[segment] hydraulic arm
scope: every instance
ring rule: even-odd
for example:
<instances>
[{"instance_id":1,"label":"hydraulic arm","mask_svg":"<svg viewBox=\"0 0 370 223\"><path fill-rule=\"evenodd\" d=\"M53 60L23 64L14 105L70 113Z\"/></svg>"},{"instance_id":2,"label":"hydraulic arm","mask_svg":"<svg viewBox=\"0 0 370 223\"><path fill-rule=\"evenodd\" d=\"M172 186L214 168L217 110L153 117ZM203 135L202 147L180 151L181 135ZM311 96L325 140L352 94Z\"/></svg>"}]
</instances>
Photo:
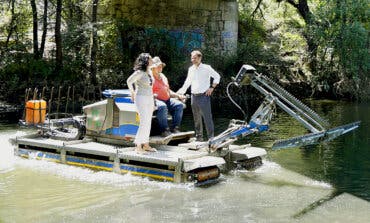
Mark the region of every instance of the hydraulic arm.
<instances>
[{"instance_id":1,"label":"hydraulic arm","mask_svg":"<svg viewBox=\"0 0 370 223\"><path fill-rule=\"evenodd\" d=\"M238 136L244 136L252 133L261 132L268 130L268 125L272 117L276 105L278 106L303 125L311 133L285 140L280 140L274 143L272 149L278 149L303 146L331 140L341 135L351 131L359 127L360 121L326 130L330 126L327 121L322 118L315 112L269 78L261 74L257 73L255 68L249 65L243 65L237 75L229 85L233 84L237 86L250 85L257 89L261 93L266 97L260 106L252 116L249 122L238 120L232 120L227 130L209 141L210 148L216 149L224 146L236 140ZM232 102L236 104L229 95Z\"/></svg>"}]
</instances>

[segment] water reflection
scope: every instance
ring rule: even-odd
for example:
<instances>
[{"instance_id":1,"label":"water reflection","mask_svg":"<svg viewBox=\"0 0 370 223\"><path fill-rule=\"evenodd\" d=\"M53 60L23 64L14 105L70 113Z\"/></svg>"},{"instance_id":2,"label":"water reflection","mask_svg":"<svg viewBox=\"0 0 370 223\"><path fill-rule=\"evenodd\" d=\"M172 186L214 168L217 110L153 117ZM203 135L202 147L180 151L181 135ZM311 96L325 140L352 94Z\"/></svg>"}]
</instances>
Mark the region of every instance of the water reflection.
<instances>
[{"instance_id":1,"label":"water reflection","mask_svg":"<svg viewBox=\"0 0 370 223\"><path fill-rule=\"evenodd\" d=\"M21 159L13 156L12 148L6 139L17 133L16 126L11 126L0 130L0 161L0 204L0 222L214 222L347 222L366 222L370 217L370 204L351 195L370 200L370 172L369 137L367 130L370 126L367 117L370 112L370 106L324 102L310 102L313 108L333 123L343 124L357 120L363 120L361 127L357 131L328 143L312 147L274 151L268 150L268 157L263 166L255 171L236 170L223 176L220 183L207 188L195 188L190 184L177 184L155 181L145 178L128 175L121 175L105 172L97 172L87 169L42 161ZM248 143L269 148L276 139L286 138L305 133L305 129L288 116L281 113L272 122L271 131L263 134L242 139L239 143ZM215 114L216 131L221 132L228 126L229 118ZM192 117L187 115L184 121L184 129L192 129Z\"/></svg>"},{"instance_id":2,"label":"water reflection","mask_svg":"<svg viewBox=\"0 0 370 223\"><path fill-rule=\"evenodd\" d=\"M14 132L10 132L10 133L3 135L0 138L0 146L1 144L3 148L1 149L0 150L0 174L3 173L13 170L14 162L14 157L13 152L11 149L5 148L4 147L4 146L8 144L8 140L9 136L14 134Z\"/></svg>"},{"instance_id":3,"label":"water reflection","mask_svg":"<svg viewBox=\"0 0 370 223\"><path fill-rule=\"evenodd\" d=\"M332 127L345 124L359 120L362 121L360 128L355 131L338 138L333 141L313 146L297 149L290 149L282 151L269 151L269 157L284 167L295 171L318 180L330 182L340 192L348 192L370 201L370 144L368 131L370 124L368 116L370 113L370 106L367 104L353 104L345 102L340 103L329 101L309 101L308 105L332 123ZM305 130L301 127L291 118L282 112L272 123L271 128L273 129L272 134L256 136L253 140L254 144L262 146L267 146L271 145L272 141L280 138L288 138L297 135L304 134Z\"/></svg>"}]
</instances>

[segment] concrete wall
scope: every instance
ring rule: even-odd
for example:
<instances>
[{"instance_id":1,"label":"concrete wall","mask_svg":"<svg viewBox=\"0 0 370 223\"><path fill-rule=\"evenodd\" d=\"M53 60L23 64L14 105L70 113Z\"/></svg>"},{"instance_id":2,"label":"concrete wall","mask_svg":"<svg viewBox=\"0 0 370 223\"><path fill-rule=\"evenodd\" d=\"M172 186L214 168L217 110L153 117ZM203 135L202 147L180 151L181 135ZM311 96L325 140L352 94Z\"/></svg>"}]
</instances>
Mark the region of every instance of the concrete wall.
<instances>
[{"instance_id":1,"label":"concrete wall","mask_svg":"<svg viewBox=\"0 0 370 223\"><path fill-rule=\"evenodd\" d=\"M179 48L185 48L189 50L196 48L211 48L222 53L235 53L237 46L238 20L238 3L234 0L110 0L110 3L100 6L99 16L106 17L124 18L141 27L166 29L175 40Z\"/></svg>"}]
</instances>

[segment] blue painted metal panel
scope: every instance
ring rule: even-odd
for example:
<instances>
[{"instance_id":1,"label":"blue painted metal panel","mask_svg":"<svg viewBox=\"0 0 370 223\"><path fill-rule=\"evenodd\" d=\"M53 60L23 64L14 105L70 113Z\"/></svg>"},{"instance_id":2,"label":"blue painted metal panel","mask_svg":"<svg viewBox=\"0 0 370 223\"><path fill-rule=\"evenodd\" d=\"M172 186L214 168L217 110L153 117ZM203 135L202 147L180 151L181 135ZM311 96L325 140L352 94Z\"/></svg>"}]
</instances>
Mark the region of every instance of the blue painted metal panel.
<instances>
[{"instance_id":1,"label":"blue painted metal panel","mask_svg":"<svg viewBox=\"0 0 370 223\"><path fill-rule=\"evenodd\" d=\"M155 170L151 168L132 166L131 165L121 164L120 168L122 172L130 172L134 174L165 180L173 181L174 177L174 173L169 171ZM114 165L112 162L102 161L72 156L67 156L66 159L67 164L75 165L84 167L101 169L106 170L112 170ZM61 156L60 154L56 154L45 152L33 150L18 148L18 155L26 157L29 157L31 153L37 153L36 158L41 159L50 160L56 162L60 162Z\"/></svg>"},{"instance_id":2,"label":"blue painted metal panel","mask_svg":"<svg viewBox=\"0 0 370 223\"><path fill-rule=\"evenodd\" d=\"M110 128L106 130L106 134L116 135L120 136L124 136L122 137L129 135L136 135L137 131L138 131L138 127L137 125L129 124L124 124L119 127L115 128Z\"/></svg>"},{"instance_id":3,"label":"blue painted metal panel","mask_svg":"<svg viewBox=\"0 0 370 223\"><path fill-rule=\"evenodd\" d=\"M35 153L36 155L35 159L36 158L41 159L47 159L60 160L60 154L56 154L41 152L42 151L31 150L19 148L18 151L19 155L23 155L28 156L32 153Z\"/></svg>"},{"instance_id":4,"label":"blue painted metal panel","mask_svg":"<svg viewBox=\"0 0 370 223\"><path fill-rule=\"evenodd\" d=\"M170 172L158 171L159 170L146 169L142 167L137 167L125 165L121 165L120 167L122 171L123 170L131 172L136 172L145 174L150 175L154 175L166 177L172 178L174 177L174 173Z\"/></svg>"},{"instance_id":5,"label":"blue painted metal panel","mask_svg":"<svg viewBox=\"0 0 370 223\"><path fill-rule=\"evenodd\" d=\"M114 101L114 102L119 103L128 103L133 104L134 102L130 99L132 98L124 97L117 97L119 98L115 98Z\"/></svg>"},{"instance_id":6,"label":"blue painted metal panel","mask_svg":"<svg viewBox=\"0 0 370 223\"><path fill-rule=\"evenodd\" d=\"M105 161L92 160L87 158L71 157L67 156L66 160L67 162L71 162L76 163L83 164L91 166L95 166L109 168L113 168L113 163L103 162Z\"/></svg>"},{"instance_id":7,"label":"blue painted metal panel","mask_svg":"<svg viewBox=\"0 0 370 223\"><path fill-rule=\"evenodd\" d=\"M130 92L129 89L116 89L112 90L110 89L106 89L108 90L104 90L102 93L105 97L109 98L114 97L126 97L130 96Z\"/></svg>"}]
</instances>

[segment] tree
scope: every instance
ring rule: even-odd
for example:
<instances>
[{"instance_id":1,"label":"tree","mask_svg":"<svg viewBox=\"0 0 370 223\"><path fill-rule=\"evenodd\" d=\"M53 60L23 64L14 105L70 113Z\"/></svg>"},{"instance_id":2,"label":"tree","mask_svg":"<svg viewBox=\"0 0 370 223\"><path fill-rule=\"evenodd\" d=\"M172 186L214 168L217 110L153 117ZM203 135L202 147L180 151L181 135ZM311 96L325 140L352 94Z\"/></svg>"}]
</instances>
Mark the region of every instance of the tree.
<instances>
[{"instance_id":1,"label":"tree","mask_svg":"<svg viewBox=\"0 0 370 223\"><path fill-rule=\"evenodd\" d=\"M41 40L41 44L39 52L41 57L43 56L44 52L46 38L47 32L47 22L48 14L47 16L48 10L48 0L44 0L44 4L43 21L43 32Z\"/></svg>"},{"instance_id":2,"label":"tree","mask_svg":"<svg viewBox=\"0 0 370 223\"><path fill-rule=\"evenodd\" d=\"M61 70L63 66L63 62L62 45L61 27L61 23L62 5L62 0L57 0L56 11L56 16L55 31L55 35L56 53L56 65L55 69L56 73L59 73Z\"/></svg>"},{"instance_id":3,"label":"tree","mask_svg":"<svg viewBox=\"0 0 370 223\"><path fill-rule=\"evenodd\" d=\"M298 0L298 2L295 0L277 0L278 3L282 2L286 2L295 8L299 14L303 19L307 25L307 29L304 31L303 35L306 40L308 48L308 52L310 56L309 67L310 65L311 72L315 74L316 73L317 65L317 46L316 42L311 34L310 26L311 27L317 23L308 5L307 0Z\"/></svg>"},{"instance_id":4,"label":"tree","mask_svg":"<svg viewBox=\"0 0 370 223\"><path fill-rule=\"evenodd\" d=\"M97 81L96 77L97 71L97 62L96 62L98 47L97 27L97 14L98 4L99 0L93 0L92 13L92 20L91 18L92 26L92 35L91 52L90 59L91 57L90 66L90 82L92 85L96 85Z\"/></svg>"},{"instance_id":5,"label":"tree","mask_svg":"<svg viewBox=\"0 0 370 223\"><path fill-rule=\"evenodd\" d=\"M10 0L11 14L11 21L9 25L7 39L6 38L5 48L7 48L11 37L13 33L16 29L16 18L17 16L15 12L15 0Z\"/></svg>"},{"instance_id":6,"label":"tree","mask_svg":"<svg viewBox=\"0 0 370 223\"><path fill-rule=\"evenodd\" d=\"M32 8L33 22L33 48L34 58L37 59L39 58L38 39L38 22L37 9L36 5L35 0L30 0L31 8Z\"/></svg>"},{"instance_id":7,"label":"tree","mask_svg":"<svg viewBox=\"0 0 370 223\"><path fill-rule=\"evenodd\" d=\"M367 0L348 0L344 1L330 0L318 6L316 14L317 18L321 18L320 25L312 27L314 37L319 47L318 53L320 60L321 74L318 78L318 81L327 83L332 86L334 93L340 96L353 97L360 99L365 99L370 97L369 86L369 69L370 65L369 48L369 34L368 29L369 25L368 14L368 8L363 6L367 4Z\"/></svg>"}]
</instances>

